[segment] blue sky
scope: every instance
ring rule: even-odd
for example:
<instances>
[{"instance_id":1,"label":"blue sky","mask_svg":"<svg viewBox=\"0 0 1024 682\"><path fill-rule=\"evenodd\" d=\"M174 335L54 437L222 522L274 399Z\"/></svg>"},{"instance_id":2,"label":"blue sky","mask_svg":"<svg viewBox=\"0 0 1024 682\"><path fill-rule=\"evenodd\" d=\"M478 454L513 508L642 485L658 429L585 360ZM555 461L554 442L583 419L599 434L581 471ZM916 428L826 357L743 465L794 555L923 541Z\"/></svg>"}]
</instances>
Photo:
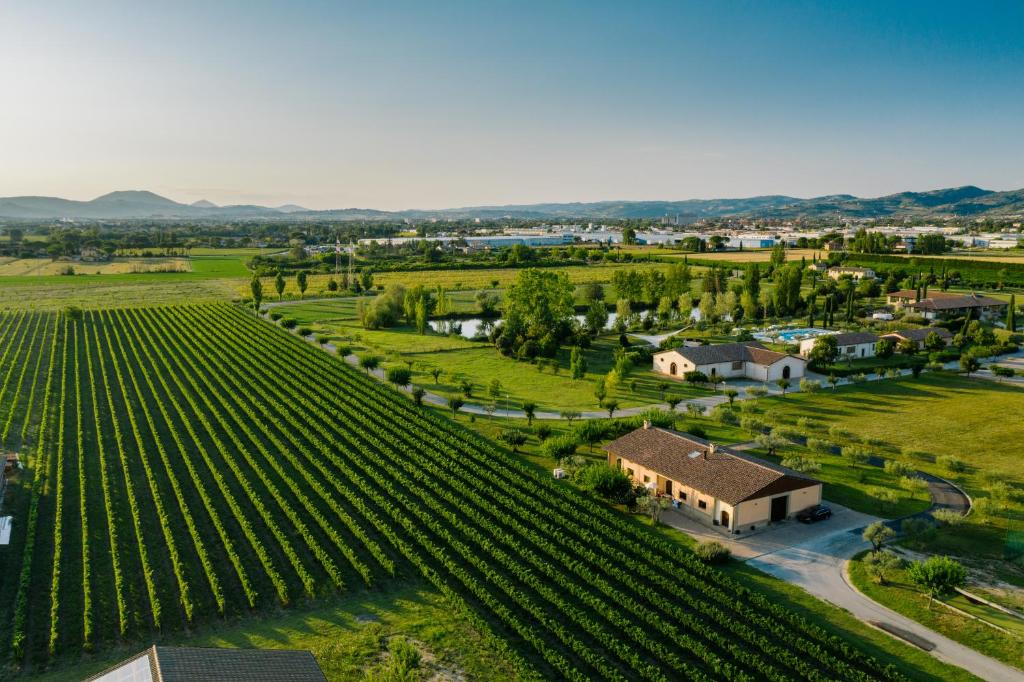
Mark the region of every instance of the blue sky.
<instances>
[{"instance_id":1,"label":"blue sky","mask_svg":"<svg viewBox=\"0 0 1024 682\"><path fill-rule=\"evenodd\" d=\"M298 203L312 207L424 208L503 203L850 193L866 196L967 184L999 189L1024 188L1024 3L864 2L522 2L48 2L4 1L0 12L0 195L47 194L85 199L115 189L146 188L189 202L203 197L219 203Z\"/></svg>"}]
</instances>

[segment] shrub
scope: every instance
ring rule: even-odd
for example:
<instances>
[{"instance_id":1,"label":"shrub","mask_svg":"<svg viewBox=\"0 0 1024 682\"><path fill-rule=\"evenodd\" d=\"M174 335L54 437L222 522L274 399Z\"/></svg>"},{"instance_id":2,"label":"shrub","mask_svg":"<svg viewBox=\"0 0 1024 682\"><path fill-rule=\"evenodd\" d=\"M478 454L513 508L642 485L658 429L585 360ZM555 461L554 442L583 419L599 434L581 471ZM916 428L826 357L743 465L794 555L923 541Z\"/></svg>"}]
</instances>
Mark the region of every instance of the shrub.
<instances>
[{"instance_id":1,"label":"shrub","mask_svg":"<svg viewBox=\"0 0 1024 682\"><path fill-rule=\"evenodd\" d=\"M591 492L601 498L611 502L625 503L633 490L633 482L626 473L620 469L604 464L599 464L582 468L576 473L575 480L583 489Z\"/></svg>"},{"instance_id":2,"label":"shrub","mask_svg":"<svg viewBox=\"0 0 1024 682\"><path fill-rule=\"evenodd\" d=\"M305 338L312 334L312 329L303 325L302 327L298 327L297 331L298 335Z\"/></svg>"},{"instance_id":3,"label":"shrub","mask_svg":"<svg viewBox=\"0 0 1024 682\"><path fill-rule=\"evenodd\" d=\"M544 442L550 435L552 430L550 426L546 424L540 424L534 431L537 437L540 442Z\"/></svg>"},{"instance_id":4,"label":"shrub","mask_svg":"<svg viewBox=\"0 0 1024 682\"><path fill-rule=\"evenodd\" d=\"M935 509L931 514L935 521L944 526L956 526L961 524L964 520L964 516L956 510L947 508Z\"/></svg>"},{"instance_id":5,"label":"shrub","mask_svg":"<svg viewBox=\"0 0 1024 682\"><path fill-rule=\"evenodd\" d=\"M710 564L718 564L725 563L731 555L731 551L721 543L717 541L704 541L697 544L693 549L694 554L701 560Z\"/></svg>"},{"instance_id":6,"label":"shrub","mask_svg":"<svg viewBox=\"0 0 1024 682\"><path fill-rule=\"evenodd\" d=\"M558 460L571 456L575 453L579 443L576 437L569 434L550 438L544 441L540 448L540 452L543 456Z\"/></svg>"},{"instance_id":7,"label":"shrub","mask_svg":"<svg viewBox=\"0 0 1024 682\"><path fill-rule=\"evenodd\" d=\"M838 426L833 425L828 428L828 433L832 438L841 439L853 439L853 434L849 431Z\"/></svg>"},{"instance_id":8,"label":"shrub","mask_svg":"<svg viewBox=\"0 0 1024 682\"><path fill-rule=\"evenodd\" d=\"M819 391L821 388L821 383L820 381L803 378L799 383L800 391L808 393L813 393Z\"/></svg>"},{"instance_id":9,"label":"shrub","mask_svg":"<svg viewBox=\"0 0 1024 682\"><path fill-rule=\"evenodd\" d=\"M283 316L284 315L280 312L275 310L276 311L271 311L269 315L271 319L272 320L276 322L276 321L280 320Z\"/></svg>"},{"instance_id":10,"label":"shrub","mask_svg":"<svg viewBox=\"0 0 1024 682\"><path fill-rule=\"evenodd\" d=\"M719 405L714 408L711 413L711 417L723 425L739 425L740 419L732 409L725 405Z\"/></svg>"},{"instance_id":11,"label":"shrub","mask_svg":"<svg viewBox=\"0 0 1024 682\"><path fill-rule=\"evenodd\" d=\"M807 417L799 417L796 422L797 428L803 431L811 430L817 428L817 424Z\"/></svg>"},{"instance_id":12,"label":"shrub","mask_svg":"<svg viewBox=\"0 0 1024 682\"><path fill-rule=\"evenodd\" d=\"M298 326L298 321L293 318L284 318L281 322L282 326L287 329L293 329Z\"/></svg>"},{"instance_id":13,"label":"shrub","mask_svg":"<svg viewBox=\"0 0 1024 682\"><path fill-rule=\"evenodd\" d=\"M967 468L966 462L955 455L946 455L937 458L937 463L951 473L963 473Z\"/></svg>"},{"instance_id":14,"label":"shrub","mask_svg":"<svg viewBox=\"0 0 1024 682\"><path fill-rule=\"evenodd\" d=\"M821 464L812 459L803 457L798 455L794 455L783 459L781 465L802 473L813 473L821 470Z\"/></svg>"}]
</instances>

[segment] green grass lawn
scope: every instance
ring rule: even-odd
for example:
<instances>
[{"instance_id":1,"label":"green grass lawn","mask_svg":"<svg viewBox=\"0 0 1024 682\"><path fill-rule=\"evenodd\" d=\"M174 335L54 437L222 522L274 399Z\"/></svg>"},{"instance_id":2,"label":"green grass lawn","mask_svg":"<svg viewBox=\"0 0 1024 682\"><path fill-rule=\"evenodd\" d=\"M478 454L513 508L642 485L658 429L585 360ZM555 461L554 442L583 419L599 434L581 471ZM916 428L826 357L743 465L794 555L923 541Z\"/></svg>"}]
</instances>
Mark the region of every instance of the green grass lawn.
<instances>
[{"instance_id":1,"label":"green grass lawn","mask_svg":"<svg viewBox=\"0 0 1024 682\"><path fill-rule=\"evenodd\" d=\"M965 596L959 593L944 600L948 604L988 622L1008 630L1016 636L1024 641L1024 619L1009 614L984 604L972 601Z\"/></svg>"},{"instance_id":2,"label":"green grass lawn","mask_svg":"<svg viewBox=\"0 0 1024 682\"><path fill-rule=\"evenodd\" d=\"M946 373L925 373L918 379L905 378L865 383L809 394L797 394L763 399L760 403L775 420L792 428L800 416L813 420L805 435L827 439L841 445L850 443L852 439L829 437L827 428L833 425L849 431L859 446L886 457L901 459L917 468L957 481L973 498L989 497L991 488L1001 483L1010 487L1004 513L988 515L973 514L959 527L942 529L928 549L980 559L1001 559L1006 555L1011 525L1019 531L1024 513L1020 492L1024 484L1024 472L1020 465L1018 445L1024 441L1024 391L1020 387ZM967 463L967 470L959 475L949 471L934 459L952 454Z\"/></svg>"},{"instance_id":3,"label":"green grass lawn","mask_svg":"<svg viewBox=\"0 0 1024 682\"><path fill-rule=\"evenodd\" d=\"M357 592L317 606L292 609L255 619L249 615L245 622L203 628L191 634L170 636L157 640L122 645L120 649L104 651L103 657L62 668L59 663L34 678L42 681L79 679L102 670L131 656L153 643L172 646L291 649L303 649L312 651L328 680L339 682L362 678L366 671L378 665L387 649L389 639L399 637L409 640L435 660L422 668L422 680L444 671L461 671L468 679L489 680L514 680L515 676L503 660L477 632L450 609L441 597L428 588L413 584L385 592Z\"/></svg>"},{"instance_id":4,"label":"green grass lawn","mask_svg":"<svg viewBox=\"0 0 1024 682\"><path fill-rule=\"evenodd\" d=\"M754 455L779 464L787 457L795 455L813 459L821 464L821 470L810 474L823 482L823 496L825 500L863 512L886 518L898 518L926 510L930 505L930 500L926 491L913 495L899 487L899 480L878 467L864 465L854 467L841 456L816 453L797 445L781 447L776 456L772 456L762 449L750 451ZM882 489L892 490L897 496L896 502L881 504L875 494Z\"/></svg>"},{"instance_id":5,"label":"green grass lawn","mask_svg":"<svg viewBox=\"0 0 1024 682\"><path fill-rule=\"evenodd\" d=\"M887 585L877 584L866 572L860 560L863 554L849 563L850 578L856 587L872 599L950 638L987 655L1019 668L1024 668L1024 642L1020 639L950 610L939 604L929 605L929 598L908 580L905 570L897 570L887 577Z\"/></svg>"},{"instance_id":6,"label":"green grass lawn","mask_svg":"<svg viewBox=\"0 0 1024 682\"><path fill-rule=\"evenodd\" d=\"M585 353L589 370L583 379L573 380L569 374L570 348L561 349L556 358L558 370L512 359L501 355L488 343L470 341L458 336L445 336L433 333L422 335L405 325L379 330L364 330L356 318L356 302L350 299L288 304L276 309L284 315L350 345L358 352L376 353L394 365L413 360L413 382L429 391L446 395L461 394L460 382L464 379L474 383L474 395L467 402L478 404L492 401L486 390L493 379L498 379L502 388L498 404L518 409L524 401L534 401L541 411L577 410L584 411L601 409L594 395L595 380L612 370L617 336L599 337ZM667 393L687 398L711 395L710 389L694 387L656 375L645 366L634 367L629 376L607 397L619 401L621 408L660 403L662 399L661 383L667 383ZM436 383L429 371L436 367L443 372Z\"/></svg>"}]
</instances>

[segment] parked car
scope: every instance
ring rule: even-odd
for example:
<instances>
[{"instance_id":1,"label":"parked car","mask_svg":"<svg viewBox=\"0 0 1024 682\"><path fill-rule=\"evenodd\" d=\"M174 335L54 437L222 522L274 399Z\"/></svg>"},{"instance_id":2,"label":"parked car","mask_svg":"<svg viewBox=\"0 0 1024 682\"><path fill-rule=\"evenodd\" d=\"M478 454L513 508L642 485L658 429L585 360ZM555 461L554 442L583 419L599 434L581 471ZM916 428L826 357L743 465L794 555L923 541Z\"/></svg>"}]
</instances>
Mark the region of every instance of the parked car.
<instances>
[{"instance_id":1,"label":"parked car","mask_svg":"<svg viewBox=\"0 0 1024 682\"><path fill-rule=\"evenodd\" d=\"M831 518L832 512L829 507L822 505L817 505L801 511L796 516L797 520L803 523L812 523Z\"/></svg>"}]
</instances>

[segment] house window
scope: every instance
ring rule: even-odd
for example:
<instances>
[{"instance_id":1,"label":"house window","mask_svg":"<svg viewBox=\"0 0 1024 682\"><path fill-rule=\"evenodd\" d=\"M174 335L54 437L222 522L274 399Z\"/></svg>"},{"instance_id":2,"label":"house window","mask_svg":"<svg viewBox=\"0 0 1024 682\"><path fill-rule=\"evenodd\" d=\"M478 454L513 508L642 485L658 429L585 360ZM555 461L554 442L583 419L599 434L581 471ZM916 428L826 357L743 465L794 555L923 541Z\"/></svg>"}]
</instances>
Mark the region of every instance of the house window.
<instances>
[{"instance_id":1,"label":"house window","mask_svg":"<svg viewBox=\"0 0 1024 682\"><path fill-rule=\"evenodd\" d=\"M707 510L707 504L706 500L699 500L698 503L698 507L703 510Z\"/></svg>"},{"instance_id":2,"label":"house window","mask_svg":"<svg viewBox=\"0 0 1024 682\"><path fill-rule=\"evenodd\" d=\"M634 470L631 468L627 468L626 470L628 474L631 478L635 475Z\"/></svg>"},{"instance_id":3,"label":"house window","mask_svg":"<svg viewBox=\"0 0 1024 682\"><path fill-rule=\"evenodd\" d=\"M683 491L679 491L679 498L684 501L687 500L687 493Z\"/></svg>"},{"instance_id":4,"label":"house window","mask_svg":"<svg viewBox=\"0 0 1024 682\"><path fill-rule=\"evenodd\" d=\"M644 475L643 477L643 481L645 484L650 482L650 478L648 475Z\"/></svg>"},{"instance_id":5,"label":"house window","mask_svg":"<svg viewBox=\"0 0 1024 682\"><path fill-rule=\"evenodd\" d=\"M616 468L621 469L622 467L622 459L620 458L616 458Z\"/></svg>"},{"instance_id":6,"label":"house window","mask_svg":"<svg viewBox=\"0 0 1024 682\"><path fill-rule=\"evenodd\" d=\"M853 346L848 346L846 349L846 353L849 354L853 354L855 350L855 347Z\"/></svg>"},{"instance_id":7,"label":"house window","mask_svg":"<svg viewBox=\"0 0 1024 682\"><path fill-rule=\"evenodd\" d=\"M742 370L743 366L743 362L741 361L736 361L732 363L732 370Z\"/></svg>"}]
</instances>

